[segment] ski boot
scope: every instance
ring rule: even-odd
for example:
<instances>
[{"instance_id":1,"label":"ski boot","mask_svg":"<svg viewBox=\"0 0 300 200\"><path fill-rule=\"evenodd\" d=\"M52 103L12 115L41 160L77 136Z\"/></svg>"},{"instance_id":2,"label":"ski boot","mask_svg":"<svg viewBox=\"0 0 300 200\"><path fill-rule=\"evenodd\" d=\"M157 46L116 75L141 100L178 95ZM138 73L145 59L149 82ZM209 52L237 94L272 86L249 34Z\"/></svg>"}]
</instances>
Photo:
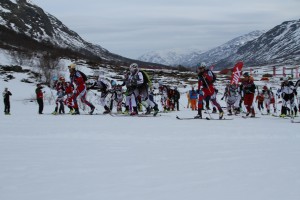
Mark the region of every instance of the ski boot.
<instances>
[{"instance_id":1,"label":"ski boot","mask_svg":"<svg viewBox=\"0 0 300 200\"><path fill-rule=\"evenodd\" d=\"M124 113L123 111L122 114L127 115L129 114L129 106L126 106L125 109Z\"/></svg>"},{"instance_id":2,"label":"ski boot","mask_svg":"<svg viewBox=\"0 0 300 200\"><path fill-rule=\"evenodd\" d=\"M224 113L225 112L221 111L219 113L219 119L222 119L224 115Z\"/></svg>"},{"instance_id":3,"label":"ski boot","mask_svg":"<svg viewBox=\"0 0 300 200\"><path fill-rule=\"evenodd\" d=\"M131 117L132 116L138 115L138 112L137 107L133 107L133 112L130 113Z\"/></svg>"},{"instance_id":4,"label":"ski boot","mask_svg":"<svg viewBox=\"0 0 300 200\"><path fill-rule=\"evenodd\" d=\"M103 114L108 114L112 111L107 107L109 106L104 106L105 112L104 110Z\"/></svg>"},{"instance_id":5,"label":"ski boot","mask_svg":"<svg viewBox=\"0 0 300 200\"><path fill-rule=\"evenodd\" d=\"M53 115L57 115L58 114L57 111L53 111L51 114Z\"/></svg>"},{"instance_id":6,"label":"ski boot","mask_svg":"<svg viewBox=\"0 0 300 200\"><path fill-rule=\"evenodd\" d=\"M79 109L78 108L74 108L74 113L73 111L72 115L80 115Z\"/></svg>"},{"instance_id":7,"label":"ski boot","mask_svg":"<svg viewBox=\"0 0 300 200\"><path fill-rule=\"evenodd\" d=\"M198 109L198 114L193 118L198 119L202 119L202 110L200 109Z\"/></svg>"},{"instance_id":8,"label":"ski boot","mask_svg":"<svg viewBox=\"0 0 300 200\"><path fill-rule=\"evenodd\" d=\"M153 116L157 116L157 115L159 111L158 106L156 104L154 107L154 112Z\"/></svg>"},{"instance_id":9,"label":"ski boot","mask_svg":"<svg viewBox=\"0 0 300 200\"><path fill-rule=\"evenodd\" d=\"M92 104L91 109L89 113L91 115L92 115L95 109L95 105L94 107Z\"/></svg>"},{"instance_id":10,"label":"ski boot","mask_svg":"<svg viewBox=\"0 0 300 200\"><path fill-rule=\"evenodd\" d=\"M280 114L279 117L283 118L287 116L286 114Z\"/></svg>"},{"instance_id":11,"label":"ski boot","mask_svg":"<svg viewBox=\"0 0 300 200\"><path fill-rule=\"evenodd\" d=\"M213 109L212 113L217 113L217 111L216 107L213 107Z\"/></svg>"},{"instance_id":12,"label":"ski boot","mask_svg":"<svg viewBox=\"0 0 300 200\"><path fill-rule=\"evenodd\" d=\"M149 107L151 106L147 107L145 114L145 115L149 115L151 112L151 108Z\"/></svg>"}]
</instances>

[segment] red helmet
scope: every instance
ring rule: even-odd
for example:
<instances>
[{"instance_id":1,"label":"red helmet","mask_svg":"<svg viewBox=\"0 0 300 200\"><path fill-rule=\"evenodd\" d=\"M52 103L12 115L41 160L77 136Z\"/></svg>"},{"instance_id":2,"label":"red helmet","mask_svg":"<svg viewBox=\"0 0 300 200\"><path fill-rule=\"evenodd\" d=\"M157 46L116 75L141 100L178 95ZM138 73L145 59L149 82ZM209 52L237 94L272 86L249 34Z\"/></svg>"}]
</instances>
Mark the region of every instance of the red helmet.
<instances>
[{"instance_id":1,"label":"red helmet","mask_svg":"<svg viewBox=\"0 0 300 200\"><path fill-rule=\"evenodd\" d=\"M269 87L265 86L264 85L263 90L268 90L268 88Z\"/></svg>"}]
</instances>

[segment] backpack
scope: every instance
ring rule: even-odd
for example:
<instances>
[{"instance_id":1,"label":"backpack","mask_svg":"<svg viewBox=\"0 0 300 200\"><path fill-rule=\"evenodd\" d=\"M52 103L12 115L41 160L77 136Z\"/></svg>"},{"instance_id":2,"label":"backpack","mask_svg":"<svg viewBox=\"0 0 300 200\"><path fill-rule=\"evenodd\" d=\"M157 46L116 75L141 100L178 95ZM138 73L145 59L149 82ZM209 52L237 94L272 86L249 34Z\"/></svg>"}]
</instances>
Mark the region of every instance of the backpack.
<instances>
[{"instance_id":1,"label":"backpack","mask_svg":"<svg viewBox=\"0 0 300 200\"><path fill-rule=\"evenodd\" d=\"M83 78L85 83L87 80L88 80L86 74L79 70L77 70L81 75Z\"/></svg>"},{"instance_id":2,"label":"backpack","mask_svg":"<svg viewBox=\"0 0 300 200\"><path fill-rule=\"evenodd\" d=\"M141 70L139 71L142 73L143 77L143 85L149 85L147 86L151 87L152 83L149 77L149 76L145 71Z\"/></svg>"},{"instance_id":3,"label":"backpack","mask_svg":"<svg viewBox=\"0 0 300 200\"><path fill-rule=\"evenodd\" d=\"M213 78L212 83L214 83L217 79L216 75L212 72L214 71L211 71Z\"/></svg>"}]
</instances>

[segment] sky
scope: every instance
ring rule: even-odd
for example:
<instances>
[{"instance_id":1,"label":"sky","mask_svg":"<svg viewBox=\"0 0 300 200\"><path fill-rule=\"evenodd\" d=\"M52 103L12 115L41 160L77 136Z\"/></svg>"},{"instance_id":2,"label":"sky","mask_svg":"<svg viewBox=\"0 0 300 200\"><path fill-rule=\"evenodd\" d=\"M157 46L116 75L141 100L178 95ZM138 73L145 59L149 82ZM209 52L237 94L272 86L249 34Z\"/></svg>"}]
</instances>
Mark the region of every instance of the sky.
<instances>
[{"instance_id":1,"label":"sky","mask_svg":"<svg viewBox=\"0 0 300 200\"><path fill-rule=\"evenodd\" d=\"M56 17L71 29L78 33L85 40L101 46L112 52L126 57L135 59L147 52L159 50L174 49L189 49L194 48L205 51L223 44L234 38L248 33L255 30L268 30L285 21L300 19L300 0L254 0L250 1L236 0L229 0L225 1L217 0L138 0L109 0L111 1L97 0L74 1L66 0L53 0L49 1L41 0L32 0L32 2Z\"/></svg>"}]
</instances>

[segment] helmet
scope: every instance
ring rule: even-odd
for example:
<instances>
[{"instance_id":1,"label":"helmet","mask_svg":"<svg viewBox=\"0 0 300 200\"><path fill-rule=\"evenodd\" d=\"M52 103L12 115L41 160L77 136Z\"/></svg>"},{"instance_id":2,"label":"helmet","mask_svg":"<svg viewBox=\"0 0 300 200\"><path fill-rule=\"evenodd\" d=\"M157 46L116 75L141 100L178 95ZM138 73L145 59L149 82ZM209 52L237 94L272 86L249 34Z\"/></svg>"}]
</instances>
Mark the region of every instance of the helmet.
<instances>
[{"instance_id":1,"label":"helmet","mask_svg":"<svg viewBox=\"0 0 300 200\"><path fill-rule=\"evenodd\" d=\"M263 90L268 90L268 88L269 87L265 86L264 85Z\"/></svg>"},{"instance_id":2,"label":"helmet","mask_svg":"<svg viewBox=\"0 0 300 200\"><path fill-rule=\"evenodd\" d=\"M202 67L206 68L207 66L205 62L201 62L200 66L198 67Z\"/></svg>"},{"instance_id":3,"label":"helmet","mask_svg":"<svg viewBox=\"0 0 300 200\"><path fill-rule=\"evenodd\" d=\"M288 77L283 77L283 81L288 81Z\"/></svg>"},{"instance_id":4,"label":"helmet","mask_svg":"<svg viewBox=\"0 0 300 200\"><path fill-rule=\"evenodd\" d=\"M102 80L104 77L104 71L100 71L98 77L98 81Z\"/></svg>"},{"instance_id":5,"label":"helmet","mask_svg":"<svg viewBox=\"0 0 300 200\"><path fill-rule=\"evenodd\" d=\"M206 63L204 62L200 63L202 64L198 64L197 73L200 73L200 69L201 70L206 68Z\"/></svg>"},{"instance_id":6,"label":"helmet","mask_svg":"<svg viewBox=\"0 0 300 200\"><path fill-rule=\"evenodd\" d=\"M230 89L234 90L238 88L237 87L235 84L230 84Z\"/></svg>"},{"instance_id":7,"label":"helmet","mask_svg":"<svg viewBox=\"0 0 300 200\"><path fill-rule=\"evenodd\" d=\"M59 79L59 81L65 81L65 78L62 76L60 76Z\"/></svg>"},{"instance_id":8,"label":"helmet","mask_svg":"<svg viewBox=\"0 0 300 200\"><path fill-rule=\"evenodd\" d=\"M111 84L112 88L114 86L116 86L116 81L112 80L111 79Z\"/></svg>"},{"instance_id":9,"label":"helmet","mask_svg":"<svg viewBox=\"0 0 300 200\"><path fill-rule=\"evenodd\" d=\"M67 67L70 69L76 69L76 64L72 63L74 64L71 64Z\"/></svg>"},{"instance_id":10,"label":"helmet","mask_svg":"<svg viewBox=\"0 0 300 200\"><path fill-rule=\"evenodd\" d=\"M206 68L207 66L205 62L202 62L199 64L198 65L199 70L201 68Z\"/></svg>"},{"instance_id":11,"label":"helmet","mask_svg":"<svg viewBox=\"0 0 300 200\"><path fill-rule=\"evenodd\" d=\"M249 75L250 77L249 72L246 72L242 75L245 77L249 77Z\"/></svg>"},{"instance_id":12,"label":"helmet","mask_svg":"<svg viewBox=\"0 0 300 200\"><path fill-rule=\"evenodd\" d=\"M138 64L134 63L133 62L130 66L130 71L132 74L137 72L138 70Z\"/></svg>"}]
</instances>

